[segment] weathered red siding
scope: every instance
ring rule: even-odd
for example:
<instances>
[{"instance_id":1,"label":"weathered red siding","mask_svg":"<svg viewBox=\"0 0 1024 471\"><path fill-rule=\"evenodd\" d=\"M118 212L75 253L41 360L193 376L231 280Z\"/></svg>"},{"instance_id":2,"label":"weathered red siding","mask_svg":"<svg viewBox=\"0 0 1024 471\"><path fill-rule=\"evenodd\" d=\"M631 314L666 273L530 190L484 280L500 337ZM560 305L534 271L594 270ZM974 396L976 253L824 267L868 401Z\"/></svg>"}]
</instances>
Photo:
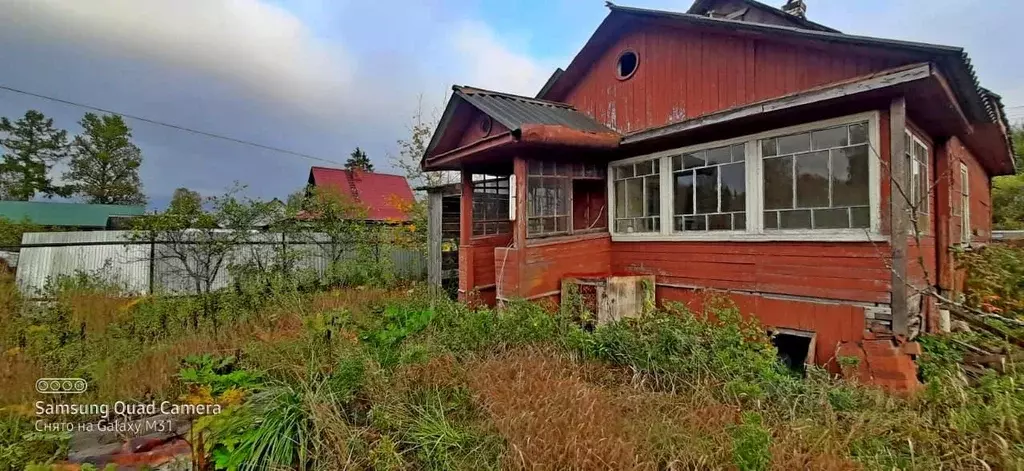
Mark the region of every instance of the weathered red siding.
<instances>
[{"instance_id":1,"label":"weathered red siding","mask_svg":"<svg viewBox=\"0 0 1024 471\"><path fill-rule=\"evenodd\" d=\"M611 263L611 246L610 237L606 234L565 240L545 242L541 241L534 241L522 252L519 268L518 292L520 297L531 298L543 295L551 295L560 290L562 278L570 276L608 276Z\"/></svg>"},{"instance_id":2,"label":"weathered red siding","mask_svg":"<svg viewBox=\"0 0 1024 471\"><path fill-rule=\"evenodd\" d=\"M654 243L616 242L612 244L612 271L616 273L655 274L659 285L721 289L875 303L889 303L890 272L886 267L889 251L887 244L860 243L784 242L730 242L696 241L692 242L662 242Z\"/></svg>"},{"instance_id":3,"label":"weathered red siding","mask_svg":"<svg viewBox=\"0 0 1024 471\"><path fill-rule=\"evenodd\" d=\"M562 99L601 122L622 132L633 132L711 113L717 111L776 97L902 65L904 61L865 54L852 49L836 47L827 49L776 42L768 39L745 39L718 33L674 28L651 24L625 33L595 61L590 70ZM638 53L640 66L631 78L619 81L615 73L616 62L620 53L628 48Z\"/></svg>"},{"instance_id":4,"label":"weathered red siding","mask_svg":"<svg viewBox=\"0 0 1024 471\"><path fill-rule=\"evenodd\" d=\"M464 109L459 112L465 112L466 116L461 119L465 121L465 123L459 139L454 147L457 148L473 143L483 138L490 136L495 136L509 131L508 129L499 123L491 120L491 127L490 132L487 132L480 126L481 120L487 116L474 108L470 111Z\"/></svg>"},{"instance_id":5,"label":"weathered red siding","mask_svg":"<svg viewBox=\"0 0 1024 471\"><path fill-rule=\"evenodd\" d=\"M837 348L840 343L860 341L864 337L865 325L865 313L862 307L833 303L816 303L737 293L729 293L728 297L735 303L739 311L745 316L754 315L763 325L801 330L817 333L814 363L837 369L834 362ZM708 291L657 286L656 293L659 303L680 302L686 304L691 310L699 312L707 299Z\"/></svg>"},{"instance_id":6,"label":"weathered red siding","mask_svg":"<svg viewBox=\"0 0 1024 471\"><path fill-rule=\"evenodd\" d=\"M460 299L475 290L480 292L481 297L493 304L496 279L495 275L494 252L496 247L506 247L511 239L511 234L497 235L472 239L469 244L463 244L459 250L459 264L460 270L459 281Z\"/></svg>"}]
</instances>

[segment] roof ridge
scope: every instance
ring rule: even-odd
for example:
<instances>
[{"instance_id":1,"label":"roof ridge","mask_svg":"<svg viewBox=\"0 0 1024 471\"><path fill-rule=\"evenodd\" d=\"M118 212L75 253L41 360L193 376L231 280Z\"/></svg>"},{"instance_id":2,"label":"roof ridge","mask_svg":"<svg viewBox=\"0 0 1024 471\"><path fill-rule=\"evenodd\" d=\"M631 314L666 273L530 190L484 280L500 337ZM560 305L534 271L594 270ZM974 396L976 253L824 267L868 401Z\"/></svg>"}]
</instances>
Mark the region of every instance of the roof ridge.
<instances>
[{"instance_id":1,"label":"roof ridge","mask_svg":"<svg viewBox=\"0 0 1024 471\"><path fill-rule=\"evenodd\" d=\"M526 96L469 86L453 85L452 89L456 92L467 95L471 95L475 93L490 94L519 100L530 103L547 106L553 106L562 108L575 110L575 107L567 103L530 97Z\"/></svg>"}]
</instances>

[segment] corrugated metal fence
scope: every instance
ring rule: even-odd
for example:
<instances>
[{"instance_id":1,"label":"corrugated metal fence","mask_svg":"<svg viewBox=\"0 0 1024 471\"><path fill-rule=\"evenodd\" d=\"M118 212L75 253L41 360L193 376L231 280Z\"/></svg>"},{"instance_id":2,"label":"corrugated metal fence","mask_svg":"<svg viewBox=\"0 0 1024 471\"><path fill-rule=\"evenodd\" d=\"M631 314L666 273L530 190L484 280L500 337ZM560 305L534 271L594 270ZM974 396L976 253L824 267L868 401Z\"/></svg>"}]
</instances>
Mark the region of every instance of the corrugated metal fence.
<instances>
[{"instance_id":1,"label":"corrugated metal fence","mask_svg":"<svg viewBox=\"0 0 1024 471\"><path fill-rule=\"evenodd\" d=\"M125 286L129 291L137 293L192 293L196 291L193 280L185 274L181 262L161 255L175 247L169 244L128 241L128 231L93 231L89 232L29 233L23 235L16 277L20 289L27 294L38 294L45 286L47 281L60 275L72 275L78 272L95 273ZM224 288L231 283L231 276L227 267L231 264L242 264L252 261L274 262L285 247L298 252L299 256L296 262L297 268L312 268L322 275L329 263L327 238L322 236L314 239L284 239L281 233L254 234L252 242L236 246L225 258L212 285L212 289ZM402 279L423 279L426 274L425 254L421 251L382 243L374 248L380 257L389 257L396 276ZM340 248L343 260L356 258L355 243ZM189 259L189 263L194 266L200 261Z\"/></svg>"}]
</instances>

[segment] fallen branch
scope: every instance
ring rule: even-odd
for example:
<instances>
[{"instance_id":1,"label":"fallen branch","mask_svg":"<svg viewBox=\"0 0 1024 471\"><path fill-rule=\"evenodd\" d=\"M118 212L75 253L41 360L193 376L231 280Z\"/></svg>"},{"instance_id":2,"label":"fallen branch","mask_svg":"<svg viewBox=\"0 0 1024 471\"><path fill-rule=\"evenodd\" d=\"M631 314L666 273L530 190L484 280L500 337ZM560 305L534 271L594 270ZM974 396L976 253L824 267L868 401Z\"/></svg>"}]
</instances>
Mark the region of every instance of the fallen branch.
<instances>
[{"instance_id":1,"label":"fallen branch","mask_svg":"<svg viewBox=\"0 0 1024 471\"><path fill-rule=\"evenodd\" d=\"M966 322L972 326L986 331L1002 338L1020 348L1024 348L1024 339L1001 330L986 323L977 315L973 313L969 314L957 308L960 306L946 305L952 315Z\"/></svg>"}]
</instances>

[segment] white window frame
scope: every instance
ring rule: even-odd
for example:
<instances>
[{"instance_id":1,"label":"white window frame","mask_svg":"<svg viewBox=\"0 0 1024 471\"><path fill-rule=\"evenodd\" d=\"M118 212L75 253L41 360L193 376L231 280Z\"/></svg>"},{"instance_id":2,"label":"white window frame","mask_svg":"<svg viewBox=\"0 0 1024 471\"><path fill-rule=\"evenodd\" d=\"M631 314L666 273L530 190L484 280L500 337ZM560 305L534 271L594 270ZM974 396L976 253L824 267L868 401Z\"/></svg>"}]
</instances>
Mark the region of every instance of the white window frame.
<instances>
[{"instance_id":1,"label":"white window frame","mask_svg":"<svg viewBox=\"0 0 1024 471\"><path fill-rule=\"evenodd\" d=\"M921 162L917 160L912 149L904 149L905 154L911 157L910 167L906 169L911 183L909 189L903 189L908 193L909 204L915 200L920 200L922 208L917 209L917 213L927 216L928 220L928 224L923 228L919 228L920 234L925 235L930 233L930 228L932 224L931 207L930 203L932 190L932 183L930 178L931 156L931 147L915 133L911 129L907 128L904 134L911 138L911 143L920 145L925 149L924 176L924 185L927 193L922 200L917 193L920 189L914 184L913 175L915 167L919 173ZM908 230L912 236L914 233L914 228L910 227ZM896 197L894 193L891 197Z\"/></svg>"},{"instance_id":2,"label":"white window frame","mask_svg":"<svg viewBox=\"0 0 1024 471\"><path fill-rule=\"evenodd\" d=\"M966 245L970 245L972 237L972 233L970 225L970 199L969 176L969 170L966 164L962 162L960 164L960 203L961 209L960 213L961 223L961 244Z\"/></svg>"},{"instance_id":3,"label":"white window frame","mask_svg":"<svg viewBox=\"0 0 1024 471\"><path fill-rule=\"evenodd\" d=\"M808 241L841 242L887 241L889 236L881 234L881 181L879 112L873 111L831 119L812 122L740 137L663 151L610 162L608 166L608 194L609 214L615 214L616 197L614 193L613 174L615 166L658 158L661 166L660 195L660 207L661 231L645 233L617 233L613 224L608 224L613 241ZM869 201L870 221L869 228L847 229L811 229L763 230L763 168L759 140L860 122L868 122L869 168ZM673 187L671 165L672 156L694 151L745 143L746 201L746 231L709 231L673 232Z\"/></svg>"}]
</instances>

